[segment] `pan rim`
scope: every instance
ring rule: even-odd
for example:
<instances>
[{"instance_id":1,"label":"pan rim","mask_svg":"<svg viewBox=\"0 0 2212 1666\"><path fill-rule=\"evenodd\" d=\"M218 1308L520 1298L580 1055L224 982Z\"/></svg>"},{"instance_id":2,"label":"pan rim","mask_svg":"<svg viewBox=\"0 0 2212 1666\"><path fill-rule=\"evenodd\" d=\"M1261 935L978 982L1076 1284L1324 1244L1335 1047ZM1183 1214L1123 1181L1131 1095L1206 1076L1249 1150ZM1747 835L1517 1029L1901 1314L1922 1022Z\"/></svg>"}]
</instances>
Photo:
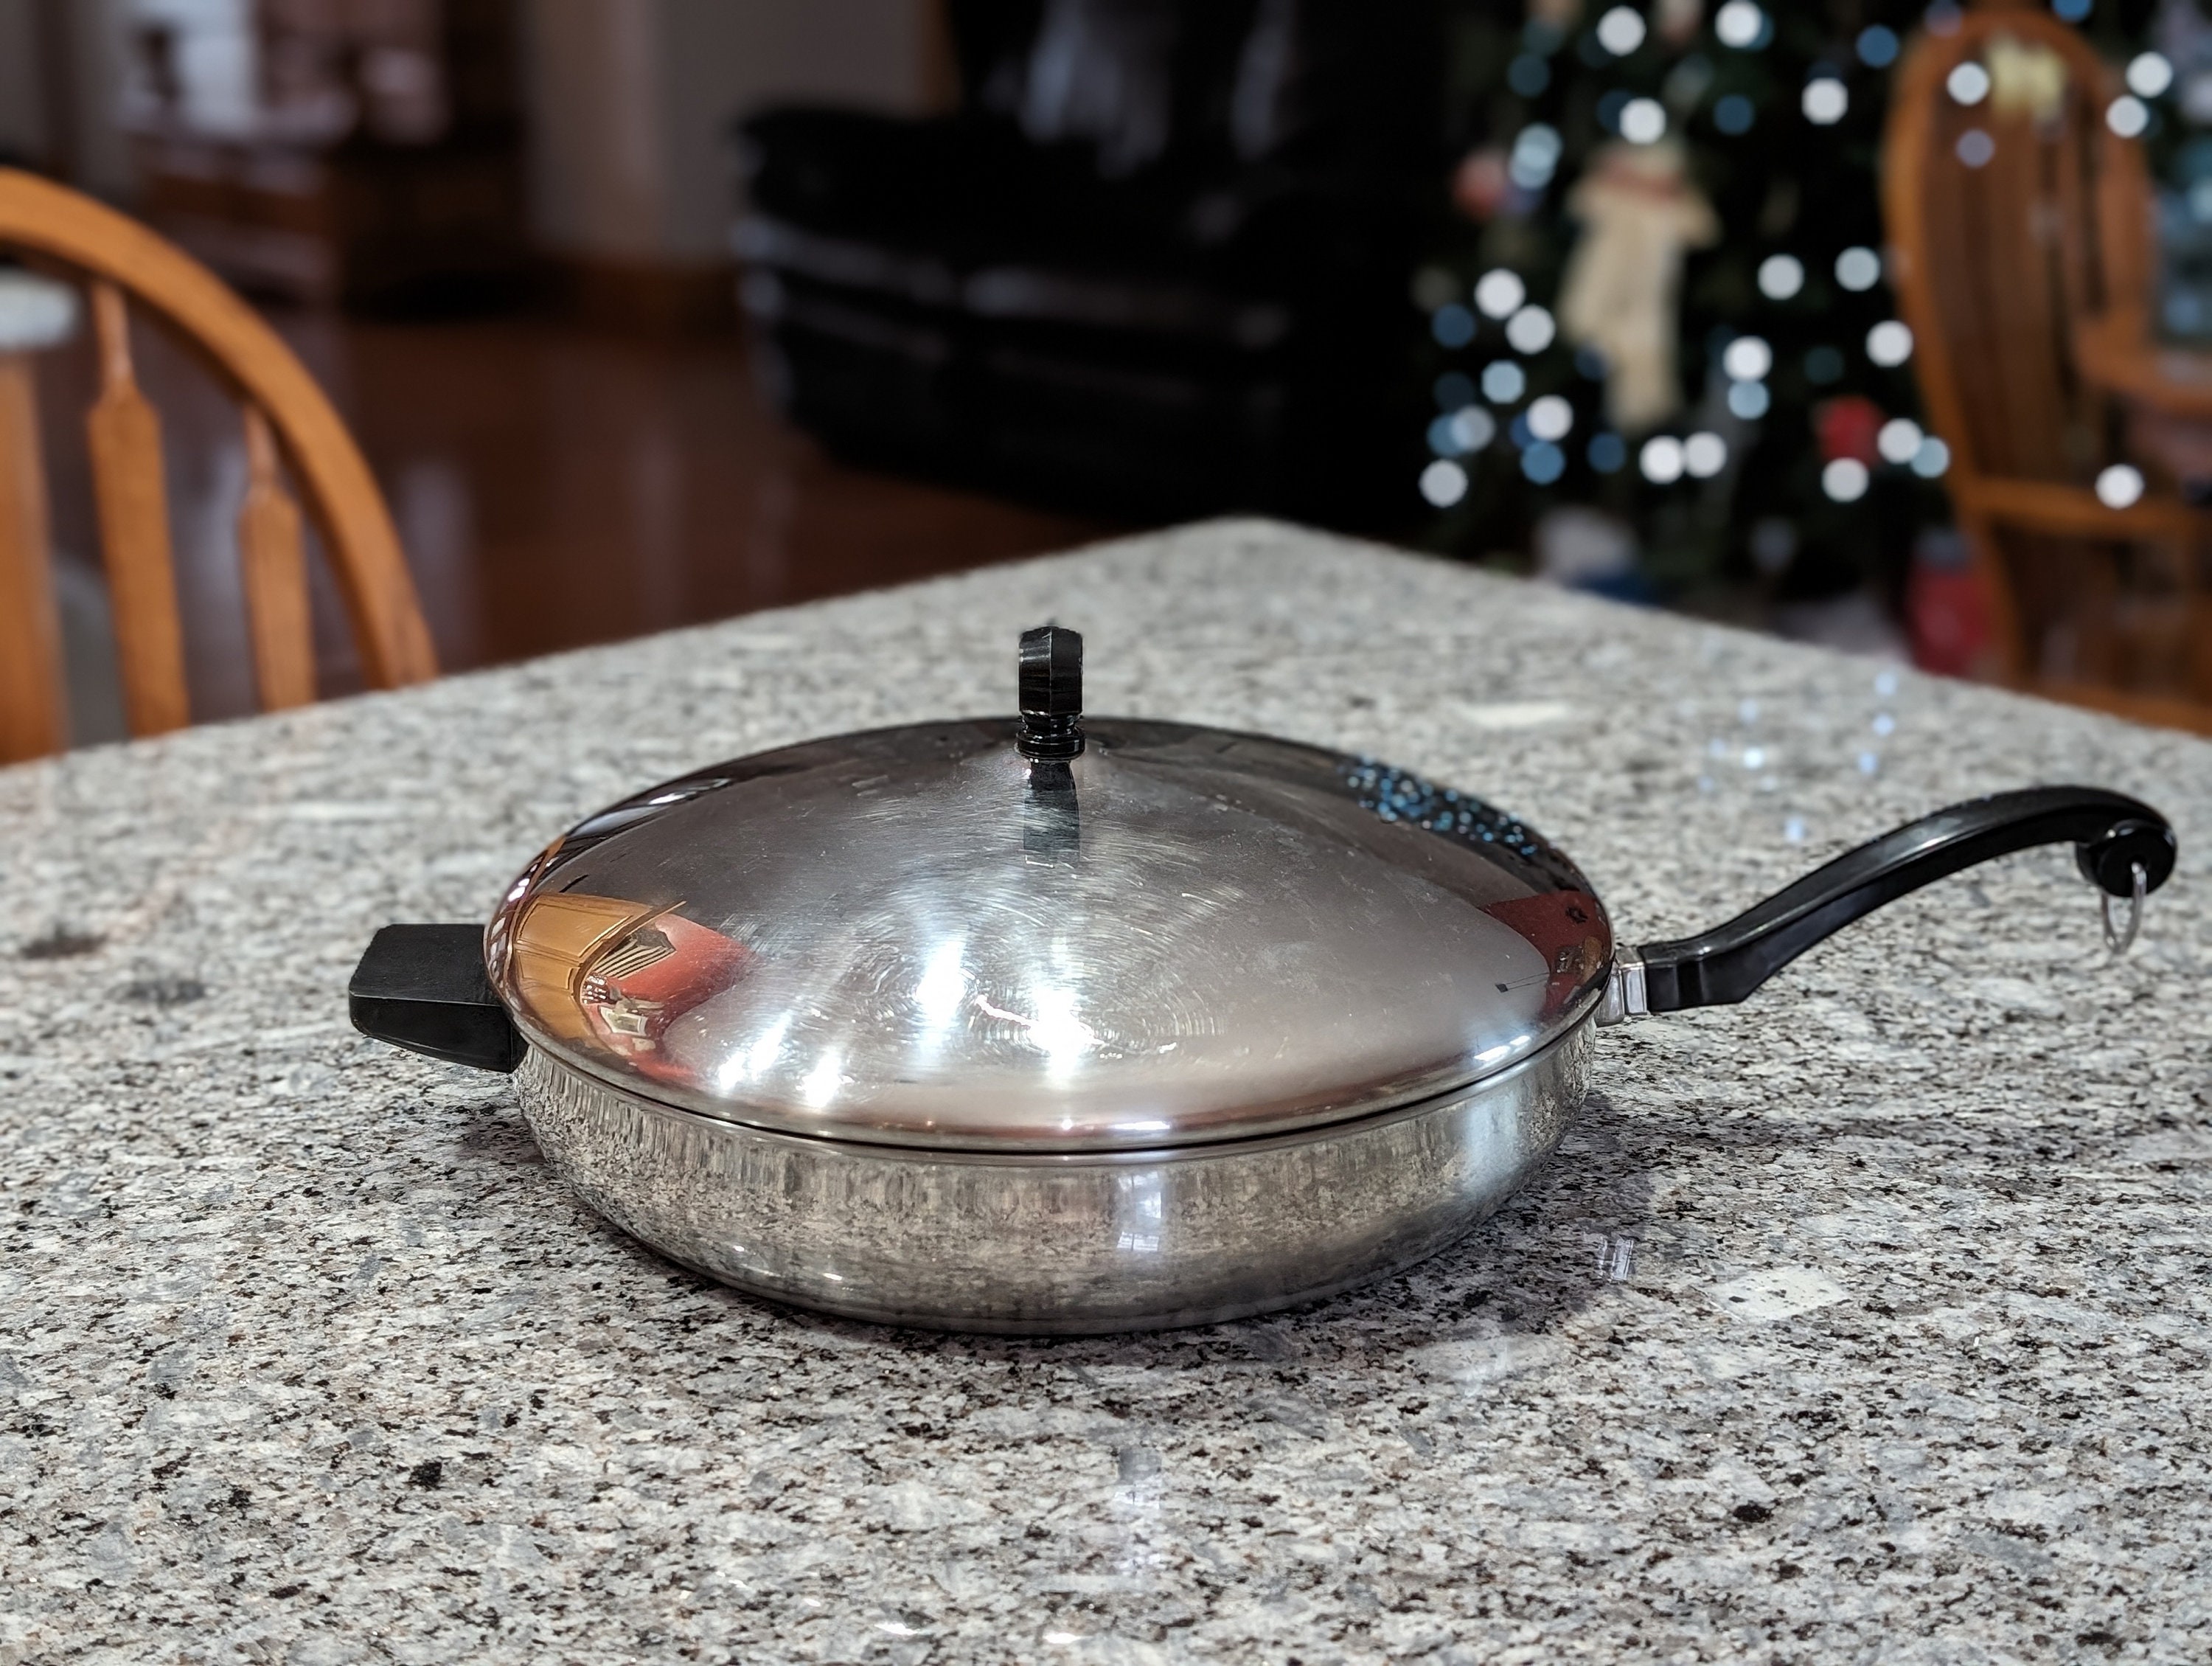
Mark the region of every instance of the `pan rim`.
<instances>
[{"instance_id":1,"label":"pan rim","mask_svg":"<svg viewBox=\"0 0 2212 1666\"><path fill-rule=\"evenodd\" d=\"M1542 1045L1503 1068L1476 1076L1448 1088L1297 1128L1273 1130L1266 1134L1140 1147L1099 1146L1063 1152L1019 1147L997 1148L866 1140L805 1134L714 1115L645 1095L576 1065L557 1050L529 1036L526 1071L536 1061L579 1078L595 1091L611 1095L628 1106L684 1123L811 1152L876 1161L1030 1169L1152 1166L1167 1162L1205 1160L1324 1143L1333 1139L1359 1136L1400 1121L1414 1119L1547 1067L1555 1054L1584 1038L1595 1025L1600 1002L1595 1000Z\"/></svg>"}]
</instances>

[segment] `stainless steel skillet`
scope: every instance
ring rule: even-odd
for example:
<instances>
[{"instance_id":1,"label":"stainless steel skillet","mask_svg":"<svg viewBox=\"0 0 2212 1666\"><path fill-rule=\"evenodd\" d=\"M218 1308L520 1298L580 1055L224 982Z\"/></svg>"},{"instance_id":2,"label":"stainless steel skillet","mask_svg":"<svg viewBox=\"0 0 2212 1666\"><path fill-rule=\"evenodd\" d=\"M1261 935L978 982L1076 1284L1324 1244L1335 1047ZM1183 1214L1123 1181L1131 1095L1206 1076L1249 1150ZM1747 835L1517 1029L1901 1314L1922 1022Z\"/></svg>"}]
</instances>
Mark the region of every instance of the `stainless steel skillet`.
<instances>
[{"instance_id":1,"label":"stainless steel skillet","mask_svg":"<svg viewBox=\"0 0 2212 1666\"><path fill-rule=\"evenodd\" d=\"M1079 637L1049 626L1022 638L1019 718L957 721L837 736L721 763L617 804L557 838L511 885L488 926L391 926L376 936L350 986L352 1018L364 1032L426 1054L515 1074L523 1110L556 1170L609 1219L673 1259L761 1296L865 1319L974 1331L1076 1333L1175 1327L1249 1315L1328 1293L1419 1261L1468 1231L1552 1152L1585 1091L1597 1029L1649 1014L1740 1000L1805 949L1883 903L1970 865L2036 843L2072 842L2118 943L2175 863L2172 830L2148 806L2095 787L2040 787L1951 806L1844 855L1711 933L1632 949L1616 944L1604 908L1576 866L1513 814L1371 760L1218 728L1081 716Z\"/></svg>"}]
</instances>

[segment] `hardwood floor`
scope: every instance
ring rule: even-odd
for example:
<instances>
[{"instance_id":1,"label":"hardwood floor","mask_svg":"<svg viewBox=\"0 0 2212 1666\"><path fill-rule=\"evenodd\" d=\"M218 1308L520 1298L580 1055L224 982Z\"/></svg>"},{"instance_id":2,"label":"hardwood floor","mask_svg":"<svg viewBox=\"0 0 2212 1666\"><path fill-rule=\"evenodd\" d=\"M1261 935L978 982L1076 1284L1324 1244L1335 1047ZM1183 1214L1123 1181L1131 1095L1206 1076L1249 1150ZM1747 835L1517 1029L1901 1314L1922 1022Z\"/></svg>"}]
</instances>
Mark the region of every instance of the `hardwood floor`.
<instances>
[{"instance_id":1,"label":"hardwood floor","mask_svg":"<svg viewBox=\"0 0 2212 1666\"><path fill-rule=\"evenodd\" d=\"M659 341L589 331L532 317L404 324L294 313L276 320L348 418L385 488L447 671L459 670L1055 550L1108 533L1111 527L842 465L781 421L755 392L741 342L728 336ZM179 350L141 328L142 376L161 415L195 720L234 715L253 709L233 526L246 467L236 409ZM74 732L79 743L119 734L106 654L81 416L93 393L92 362L81 341L40 363L40 393L71 660ZM319 571L316 632L325 693L360 686L341 611Z\"/></svg>"}]
</instances>

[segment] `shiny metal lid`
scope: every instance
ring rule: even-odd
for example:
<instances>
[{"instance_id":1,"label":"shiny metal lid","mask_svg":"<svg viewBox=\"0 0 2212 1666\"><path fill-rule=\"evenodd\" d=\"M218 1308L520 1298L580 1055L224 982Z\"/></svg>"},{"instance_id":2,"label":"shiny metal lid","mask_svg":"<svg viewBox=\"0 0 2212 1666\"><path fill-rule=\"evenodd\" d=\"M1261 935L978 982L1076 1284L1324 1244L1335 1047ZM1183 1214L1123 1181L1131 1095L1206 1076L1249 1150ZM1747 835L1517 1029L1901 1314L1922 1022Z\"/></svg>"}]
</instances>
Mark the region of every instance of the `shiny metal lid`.
<instances>
[{"instance_id":1,"label":"shiny metal lid","mask_svg":"<svg viewBox=\"0 0 2212 1666\"><path fill-rule=\"evenodd\" d=\"M916 1146L1057 1152L1164 1146L1283 1133L1430 1097L1511 1067L1578 1023L1600 998L1613 945L1606 915L1578 871L1514 816L1379 763L1279 739L1180 724L1077 717L1067 631L1025 637L1022 715L851 733L756 755L674 781L588 818L550 847L512 886L487 933L488 965L526 1038L577 1069L664 1103L760 1128Z\"/></svg>"}]
</instances>

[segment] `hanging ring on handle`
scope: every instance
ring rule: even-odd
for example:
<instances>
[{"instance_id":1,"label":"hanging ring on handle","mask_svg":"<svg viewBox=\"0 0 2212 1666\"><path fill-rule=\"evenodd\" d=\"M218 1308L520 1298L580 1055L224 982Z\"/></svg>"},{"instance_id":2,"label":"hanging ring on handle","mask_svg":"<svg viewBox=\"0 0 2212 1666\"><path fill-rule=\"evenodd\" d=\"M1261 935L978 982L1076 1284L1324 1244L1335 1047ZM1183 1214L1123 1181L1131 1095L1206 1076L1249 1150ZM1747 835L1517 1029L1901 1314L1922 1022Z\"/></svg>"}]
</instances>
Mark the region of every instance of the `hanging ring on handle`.
<instances>
[{"instance_id":1,"label":"hanging ring on handle","mask_svg":"<svg viewBox=\"0 0 2212 1666\"><path fill-rule=\"evenodd\" d=\"M2142 864L2135 862L2132 866L2132 893L2128 902L2128 910L2124 929L2116 928L2113 918L2114 896L2109 892L2100 892L2103 936L2107 947L2114 956L2125 955L2136 939L2142 921L2147 887L2147 874Z\"/></svg>"}]
</instances>

